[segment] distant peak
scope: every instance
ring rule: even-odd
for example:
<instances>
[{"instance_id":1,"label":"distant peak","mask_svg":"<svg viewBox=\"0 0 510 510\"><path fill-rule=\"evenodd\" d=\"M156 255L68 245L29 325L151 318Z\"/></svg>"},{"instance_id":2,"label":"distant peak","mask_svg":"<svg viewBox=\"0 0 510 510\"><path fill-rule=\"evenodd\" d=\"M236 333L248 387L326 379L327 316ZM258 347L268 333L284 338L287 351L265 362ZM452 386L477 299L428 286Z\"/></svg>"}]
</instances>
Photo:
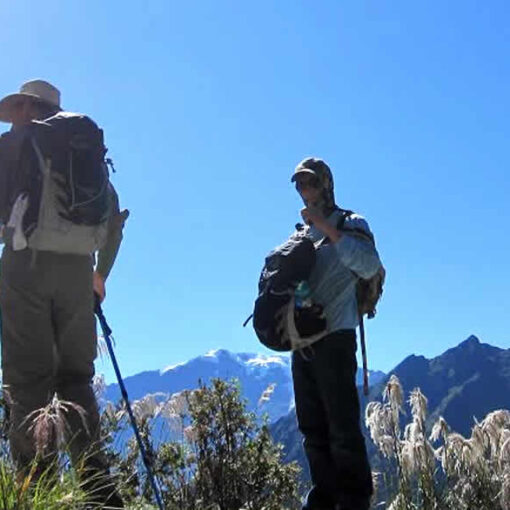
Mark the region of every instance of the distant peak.
<instances>
[{"instance_id":1,"label":"distant peak","mask_svg":"<svg viewBox=\"0 0 510 510\"><path fill-rule=\"evenodd\" d=\"M203 357L216 357L219 353L219 349L212 349L204 354Z\"/></svg>"},{"instance_id":2,"label":"distant peak","mask_svg":"<svg viewBox=\"0 0 510 510\"><path fill-rule=\"evenodd\" d=\"M207 359L217 361L221 359L221 360L228 359L235 359L236 355L225 349L214 349L209 351L202 356L197 359Z\"/></svg>"},{"instance_id":3,"label":"distant peak","mask_svg":"<svg viewBox=\"0 0 510 510\"><path fill-rule=\"evenodd\" d=\"M427 361L427 358L423 355L410 354L404 359L402 363L406 362L411 363L418 363L424 361L424 360Z\"/></svg>"},{"instance_id":4,"label":"distant peak","mask_svg":"<svg viewBox=\"0 0 510 510\"><path fill-rule=\"evenodd\" d=\"M467 339L463 341L460 345L461 346L479 345L480 343L480 341L478 337L474 335L470 335Z\"/></svg>"},{"instance_id":5,"label":"distant peak","mask_svg":"<svg viewBox=\"0 0 510 510\"><path fill-rule=\"evenodd\" d=\"M204 357L221 357L230 356L234 356L236 355L232 353L226 349L220 349L222 348L218 349L213 349L205 353Z\"/></svg>"}]
</instances>

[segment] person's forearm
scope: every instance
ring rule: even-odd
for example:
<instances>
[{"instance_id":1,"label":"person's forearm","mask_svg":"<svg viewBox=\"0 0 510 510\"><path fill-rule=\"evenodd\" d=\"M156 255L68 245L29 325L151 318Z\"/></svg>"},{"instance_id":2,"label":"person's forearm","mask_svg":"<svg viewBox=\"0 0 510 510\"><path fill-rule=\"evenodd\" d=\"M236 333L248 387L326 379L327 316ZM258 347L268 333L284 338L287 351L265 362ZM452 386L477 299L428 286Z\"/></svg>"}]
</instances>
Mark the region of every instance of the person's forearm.
<instances>
[{"instance_id":1,"label":"person's forearm","mask_svg":"<svg viewBox=\"0 0 510 510\"><path fill-rule=\"evenodd\" d=\"M96 271L106 280L115 262L123 237L123 232L124 224L129 214L129 210L125 210L117 213L110 219L108 230L107 240L104 247L98 251L97 260Z\"/></svg>"},{"instance_id":2,"label":"person's forearm","mask_svg":"<svg viewBox=\"0 0 510 510\"><path fill-rule=\"evenodd\" d=\"M122 239L122 231L119 230L115 235L109 236L105 246L98 252L97 259L96 271L106 280L113 266L119 250Z\"/></svg>"}]
</instances>

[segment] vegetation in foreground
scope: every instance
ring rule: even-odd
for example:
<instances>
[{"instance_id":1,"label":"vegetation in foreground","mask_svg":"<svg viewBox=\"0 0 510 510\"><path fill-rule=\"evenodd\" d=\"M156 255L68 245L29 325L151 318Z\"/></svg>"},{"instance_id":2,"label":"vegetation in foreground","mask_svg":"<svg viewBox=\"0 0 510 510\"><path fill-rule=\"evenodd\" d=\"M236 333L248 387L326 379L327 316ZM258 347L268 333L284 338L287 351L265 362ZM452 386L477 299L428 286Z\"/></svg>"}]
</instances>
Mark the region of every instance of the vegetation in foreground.
<instances>
[{"instance_id":1,"label":"vegetation in foreground","mask_svg":"<svg viewBox=\"0 0 510 510\"><path fill-rule=\"evenodd\" d=\"M428 433L426 428L427 410L427 400L418 387L412 391L408 400L411 411L410 423L401 426L404 409L404 396L398 377L392 376L386 385L383 402L370 402L366 408L365 421L371 436L382 458L378 471L374 474L379 500L383 499L376 508L395 510L510 510L510 410L498 410L490 413L480 423L476 422L468 439L452 430L441 416Z\"/></svg>"},{"instance_id":2,"label":"vegetation in foreground","mask_svg":"<svg viewBox=\"0 0 510 510\"><path fill-rule=\"evenodd\" d=\"M237 382L215 379L209 387L201 384L197 390L171 395L149 395L133 404L133 409L167 510L294 510L299 508L299 470L295 464L282 464L280 447L272 443L266 423L261 424L252 413L247 413ZM419 389L412 390L408 400L411 410L410 423L404 424L404 396L399 380L393 375L384 389L383 402L372 402L366 407L365 421L380 458L376 462L374 508L396 510L508 510L510 506L510 410L496 410L473 427L471 437L466 438L452 431L444 419L440 417L429 432L426 428L427 400ZM35 481L34 470L24 478L17 477L9 458L8 445L3 434L0 456L0 510L59 510L88 508L79 470L71 468L62 444L58 470L50 468ZM134 510L155 509L153 494L123 404L106 403L102 415L106 452L127 508ZM47 409L43 416L53 416L49 427L61 422ZM65 404L55 407L65 411ZM62 437L61 430L53 434Z\"/></svg>"},{"instance_id":3,"label":"vegetation in foreground","mask_svg":"<svg viewBox=\"0 0 510 510\"><path fill-rule=\"evenodd\" d=\"M294 464L284 464L281 460L281 448L273 443L266 423L260 424L253 413L248 413L237 382L215 379L209 387L202 384L195 391L187 391L167 397L163 395L150 395L131 404L166 510L275 510L299 508L298 482L299 468ZM52 510L88 508L79 468L70 468L63 444L60 453L58 470L50 469L37 479L30 475L19 480L9 459L8 446L4 436L0 458L0 510ZM105 450L118 486L128 509L156 509L152 488L141 459L138 445L131 431L131 424L121 402L116 405L107 402L102 414ZM46 409L40 416L52 416L48 428L58 425L57 436L63 437L61 428L65 418L56 420L52 410ZM66 409L65 405L59 404L57 409Z\"/></svg>"}]
</instances>

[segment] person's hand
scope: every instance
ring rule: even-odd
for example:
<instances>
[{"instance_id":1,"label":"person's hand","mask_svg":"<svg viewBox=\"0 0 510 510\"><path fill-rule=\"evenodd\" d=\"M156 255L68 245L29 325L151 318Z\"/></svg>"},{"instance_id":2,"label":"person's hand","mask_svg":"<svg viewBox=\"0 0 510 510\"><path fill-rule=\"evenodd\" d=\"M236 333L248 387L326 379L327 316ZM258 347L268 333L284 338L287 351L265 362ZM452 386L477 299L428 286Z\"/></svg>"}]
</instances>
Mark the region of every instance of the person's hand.
<instances>
[{"instance_id":1,"label":"person's hand","mask_svg":"<svg viewBox=\"0 0 510 510\"><path fill-rule=\"evenodd\" d=\"M93 274L93 287L94 293L98 295L100 303L104 301L106 294L105 283L104 279L102 275L96 271L94 271Z\"/></svg>"},{"instance_id":2,"label":"person's hand","mask_svg":"<svg viewBox=\"0 0 510 510\"><path fill-rule=\"evenodd\" d=\"M314 224L320 231L324 225L327 224L326 219L320 209L312 206L306 206L301 211L301 215L304 222L308 225Z\"/></svg>"},{"instance_id":3,"label":"person's hand","mask_svg":"<svg viewBox=\"0 0 510 510\"><path fill-rule=\"evenodd\" d=\"M309 225L313 224L315 227L333 242L337 242L341 236L340 232L333 226L329 224L326 218L322 212L318 208L312 207L306 207L301 210L301 214L304 221Z\"/></svg>"}]
</instances>

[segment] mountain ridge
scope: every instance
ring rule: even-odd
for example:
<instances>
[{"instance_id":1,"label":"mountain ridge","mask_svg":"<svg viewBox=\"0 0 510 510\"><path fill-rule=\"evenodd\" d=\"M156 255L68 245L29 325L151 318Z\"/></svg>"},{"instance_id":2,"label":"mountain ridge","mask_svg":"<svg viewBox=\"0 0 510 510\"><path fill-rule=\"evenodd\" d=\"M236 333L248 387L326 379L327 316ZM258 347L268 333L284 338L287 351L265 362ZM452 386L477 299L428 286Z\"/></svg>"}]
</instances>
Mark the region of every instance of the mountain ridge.
<instances>
[{"instance_id":1,"label":"mountain ridge","mask_svg":"<svg viewBox=\"0 0 510 510\"><path fill-rule=\"evenodd\" d=\"M131 400L138 400L149 394L161 393L172 394L183 390L196 388L200 381L207 383L215 376L225 379L236 378L240 380L242 395L247 399L248 409L260 415L267 413L270 423L275 421L288 413L293 406L293 390L291 372L291 360L289 355L276 353L234 353L225 349L216 349L188 361L170 365L158 370L144 371L125 378L124 382ZM114 383L106 386L104 400L117 401L121 396L118 384ZM371 377L376 382L383 377L385 373L378 371L370 371ZM259 400L262 395L269 387L273 388L269 399ZM358 370L358 383L362 385L362 371Z\"/></svg>"},{"instance_id":2,"label":"mountain ridge","mask_svg":"<svg viewBox=\"0 0 510 510\"><path fill-rule=\"evenodd\" d=\"M428 400L428 416L427 425L428 429L442 415L451 428L465 436L469 435L475 419L482 420L489 412L503 408L510 408L510 349L504 349L481 342L474 334L454 347L449 349L439 355L429 359L424 356L412 354L408 356L391 370L380 382L372 387L367 398L361 398L363 422L364 409L369 401L382 400L382 393L389 378L395 374L401 382L406 400L413 389L419 387ZM285 461L298 461L307 474L307 467L299 433L295 413L291 411L287 416L281 418L270 427L275 440L284 444ZM370 440L366 438L369 454L375 452ZM406 401L406 413L410 417L410 409Z\"/></svg>"}]
</instances>

